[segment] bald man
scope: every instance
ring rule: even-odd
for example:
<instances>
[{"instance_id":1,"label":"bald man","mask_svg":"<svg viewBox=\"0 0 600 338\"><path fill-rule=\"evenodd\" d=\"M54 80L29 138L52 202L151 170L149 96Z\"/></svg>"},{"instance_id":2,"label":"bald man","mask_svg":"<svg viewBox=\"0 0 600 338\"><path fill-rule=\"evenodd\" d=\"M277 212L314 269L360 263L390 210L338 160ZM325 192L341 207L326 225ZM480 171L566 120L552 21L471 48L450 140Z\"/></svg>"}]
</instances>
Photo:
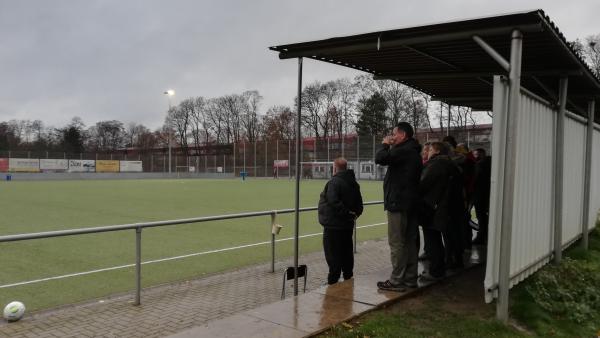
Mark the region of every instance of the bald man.
<instances>
[{"instance_id":1,"label":"bald man","mask_svg":"<svg viewBox=\"0 0 600 338\"><path fill-rule=\"evenodd\" d=\"M318 209L319 222L323 227L323 244L326 261L329 267L328 284L336 284L343 272L344 281L353 277L353 233L355 221L363 212L363 203L359 185L356 180L353 170L347 169L347 161L343 158L339 158L334 161L333 176L327 183L320 197Z\"/></svg>"}]
</instances>

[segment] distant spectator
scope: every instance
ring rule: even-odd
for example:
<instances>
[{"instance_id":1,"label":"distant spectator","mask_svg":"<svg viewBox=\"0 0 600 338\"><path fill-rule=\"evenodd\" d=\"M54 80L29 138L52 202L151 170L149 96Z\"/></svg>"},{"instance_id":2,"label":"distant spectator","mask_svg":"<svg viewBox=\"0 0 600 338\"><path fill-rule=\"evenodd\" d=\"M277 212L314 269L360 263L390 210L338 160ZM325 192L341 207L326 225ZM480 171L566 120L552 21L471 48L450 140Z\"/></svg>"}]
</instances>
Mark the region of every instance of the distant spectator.
<instances>
[{"instance_id":1,"label":"distant spectator","mask_svg":"<svg viewBox=\"0 0 600 338\"><path fill-rule=\"evenodd\" d=\"M333 177L329 180L320 196L318 211L319 222L323 227L323 244L326 261L329 267L328 284L336 284L343 272L344 280L352 278L354 261L353 256L353 233L355 221L363 212L363 203L359 185L356 180L354 171L347 168L347 161L343 158L339 158L334 161Z\"/></svg>"},{"instance_id":2,"label":"distant spectator","mask_svg":"<svg viewBox=\"0 0 600 338\"><path fill-rule=\"evenodd\" d=\"M419 154L421 150L419 144L414 138L414 129L408 122L400 122L393 130L393 134L384 138L382 142L382 146L376 154L375 162L380 165L387 166L387 170L384 180L384 207L387 212L388 224L388 239L391 255L392 271L388 280L376 283L379 289L403 292L406 287L416 287L418 275L417 264L418 214L416 209L419 200L418 188L422 167L422 160Z\"/></svg>"}]
</instances>

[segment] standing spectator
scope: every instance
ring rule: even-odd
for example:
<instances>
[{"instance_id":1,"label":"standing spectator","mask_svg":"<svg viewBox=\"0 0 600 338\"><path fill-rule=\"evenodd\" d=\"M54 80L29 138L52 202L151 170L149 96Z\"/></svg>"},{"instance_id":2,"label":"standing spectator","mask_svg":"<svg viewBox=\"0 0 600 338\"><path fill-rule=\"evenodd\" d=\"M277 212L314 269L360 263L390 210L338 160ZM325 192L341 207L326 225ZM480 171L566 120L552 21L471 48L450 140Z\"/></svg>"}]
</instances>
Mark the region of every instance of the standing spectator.
<instances>
[{"instance_id":1,"label":"standing spectator","mask_svg":"<svg viewBox=\"0 0 600 338\"><path fill-rule=\"evenodd\" d=\"M477 162L476 163L474 185L473 202L479 225L479 231L472 244L487 244L489 216L490 184L491 182L491 157L486 155L486 151L482 148L477 148L474 153Z\"/></svg>"},{"instance_id":2,"label":"standing spectator","mask_svg":"<svg viewBox=\"0 0 600 338\"><path fill-rule=\"evenodd\" d=\"M421 221L424 236L425 244L428 249L429 263L429 271L421 275L421 280L425 282L439 280L445 276L445 251L442 239L442 234L450 230L449 226L451 219L451 202L456 192L457 180L460 176L459 169L450 158L448 155L448 149L446 145L440 142L435 142L431 144L429 155L429 160L423 170L419 187L422 198Z\"/></svg>"},{"instance_id":3,"label":"standing spectator","mask_svg":"<svg viewBox=\"0 0 600 338\"><path fill-rule=\"evenodd\" d=\"M387 212L388 224L388 239L391 253L392 273L388 280L378 282L377 285L380 289L403 292L408 287L416 287L418 278L417 265L418 214L416 210L418 203L418 188L422 167L422 160L420 156L420 147L418 143L413 137L414 131L411 125L406 122L400 122L393 130L393 134L384 138L382 142L382 146L376 154L375 163L388 167L384 180L384 207Z\"/></svg>"},{"instance_id":4,"label":"standing spectator","mask_svg":"<svg viewBox=\"0 0 600 338\"><path fill-rule=\"evenodd\" d=\"M320 196L318 209L319 223L324 227L323 234L323 244L326 261L329 267L328 284L336 284L343 272L344 281L352 278L354 261L353 256L353 233L355 221L363 212L363 203L359 185L356 180L354 171L347 169L347 161L343 158L339 158L334 161L333 177L329 180Z\"/></svg>"},{"instance_id":5,"label":"standing spectator","mask_svg":"<svg viewBox=\"0 0 600 338\"><path fill-rule=\"evenodd\" d=\"M466 156L462 153L463 149L458 147L457 143L453 136L446 136L443 140L449 148L448 155L451 159L458 167L460 176L457 180L456 192L453 199L450 202L450 223L446 231L443 235L446 246L447 267L451 269L463 267L463 254L466 249L471 249L472 232L469 223L470 215L468 214L467 201L467 183L466 175L471 171L469 162Z\"/></svg>"}]
</instances>

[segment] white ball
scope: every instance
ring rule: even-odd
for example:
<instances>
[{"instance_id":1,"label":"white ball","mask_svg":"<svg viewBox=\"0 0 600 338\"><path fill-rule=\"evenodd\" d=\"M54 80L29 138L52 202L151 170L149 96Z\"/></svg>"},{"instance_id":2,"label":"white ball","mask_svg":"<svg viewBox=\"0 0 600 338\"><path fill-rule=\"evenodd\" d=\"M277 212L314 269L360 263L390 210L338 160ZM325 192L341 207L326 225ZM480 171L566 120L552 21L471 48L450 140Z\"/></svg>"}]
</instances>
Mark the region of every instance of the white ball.
<instances>
[{"instance_id":1,"label":"white ball","mask_svg":"<svg viewBox=\"0 0 600 338\"><path fill-rule=\"evenodd\" d=\"M14 301L8 304L7 304L4 310L3 314L5 319L10 322L14 322L19 320L22 318L24 314L26 309L24 304L18 301Z\"/></svg>"}]
</instances>

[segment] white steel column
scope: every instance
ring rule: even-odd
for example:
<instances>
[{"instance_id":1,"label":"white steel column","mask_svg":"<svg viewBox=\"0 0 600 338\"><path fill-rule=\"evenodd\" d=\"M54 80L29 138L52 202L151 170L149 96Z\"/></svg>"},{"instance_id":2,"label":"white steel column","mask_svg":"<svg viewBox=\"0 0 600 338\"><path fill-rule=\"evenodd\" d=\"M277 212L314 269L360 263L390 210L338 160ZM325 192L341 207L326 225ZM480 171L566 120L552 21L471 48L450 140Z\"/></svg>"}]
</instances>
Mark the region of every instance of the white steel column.
<instances>
[{"instance_id":1,"label":"white steel column","mask_svg":"<svg viewBox=\"0 0 600 338\"><path fill-rule=\"evenodd\" d=\"M302 85L302 57L298 57L298 82L296 128L296 153L295 155L296 163L295 202L294 242L294 295L298 296L298 270L299 248L299 220L300 216L299 212L300 204L300 180L301 176L300 159L301 154L300 153L301 131L301 107Z\"/></svg>"},{"instance_id":2,"label":"white steel column","mask_svg":"<svg viewBox=\"0 0 600 338\"><path fill-rule=\"evenodd\" d=\"M520 83L522 54L522 33L516 29L512 34L509 80L509 100L507 114L506 147L506 153L504 167L504 178L502 202L502 222L500 246L499 283L497 306L497 318L506 323L508 320L509 296L511 267L511 248L514 186L515 180L515 175L517 142L516 138L517 134L517 115L520 114L520 91L521 87Z\"/></svg>"},{"instance_id":3,"label":"white steel column","mask_svg":"<svg viewBox=\"0 0 600 338\"><path fill-rule=\"evenodd\" d=\"M593 227L593 224L589 224L590 216L591 185L592 183L591 178L591 174L593 161L592 154L594 127L595 100L588 101L588 115L586 139L585 169L584 182L584 196L582 212L583 213L582 218L583 223L582 226L582 247L587 251L589 244L589 230L590 226Z\"/></svg>"},{"instance_id":4,"label":"white steel column","mask_svg":"<svg viewBox=\"0 0 600 338\"><path fill-rule=\"evenodd\" d=\"M554 263L559 264L562 259L563 206L563 192L564 188L563 183L564 161L564 139L565 117L568 83L568 78L565 77L560 79L559 98L559 103L556 128L555 153L554 198Z\"/></svg>"}]
</instances>

